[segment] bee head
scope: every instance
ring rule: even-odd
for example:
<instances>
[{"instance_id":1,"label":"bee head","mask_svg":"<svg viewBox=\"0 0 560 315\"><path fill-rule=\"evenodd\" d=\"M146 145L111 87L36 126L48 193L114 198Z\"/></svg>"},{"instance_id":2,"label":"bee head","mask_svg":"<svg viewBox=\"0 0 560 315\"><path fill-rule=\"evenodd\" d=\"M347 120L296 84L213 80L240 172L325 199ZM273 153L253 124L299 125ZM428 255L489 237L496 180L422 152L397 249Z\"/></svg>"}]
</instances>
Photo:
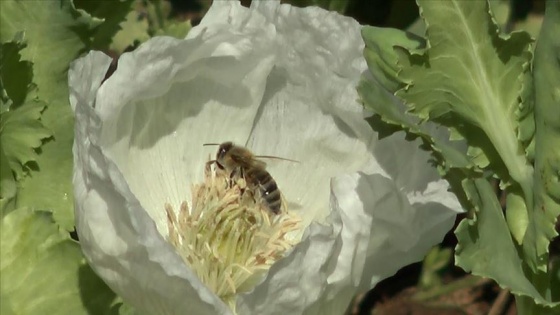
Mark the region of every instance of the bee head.
<instances>
[{"instance_id":1,"label":"bee head","mask_svg":"<svg viewBox=\"0 0 560 315\"><path fill-rule=\"evenodd\" d=\"M232 149L233 145L233 143L231 142L225 142L221 144L220 143L216 156L216 160L221 166L225 166L225 161L227 153Z\"/></svg>"}]
</instances>

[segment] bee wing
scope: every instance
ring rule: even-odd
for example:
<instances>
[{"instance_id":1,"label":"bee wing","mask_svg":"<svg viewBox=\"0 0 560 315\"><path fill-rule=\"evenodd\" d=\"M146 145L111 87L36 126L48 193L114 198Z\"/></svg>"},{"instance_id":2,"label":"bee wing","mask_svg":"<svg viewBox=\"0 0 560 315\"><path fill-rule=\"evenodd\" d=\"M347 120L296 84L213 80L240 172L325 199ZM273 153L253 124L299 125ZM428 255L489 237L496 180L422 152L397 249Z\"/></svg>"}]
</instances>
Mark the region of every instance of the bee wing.
<instances>
[{"instance_id":1,"label":"bee wing","mask_svg":"<svg viewBox=\"0 0 560 315\"><path fill-rule=\"evenodd\" d=\"M265 169L267 164L263 161L255 159L253 159L253 163L254 167L256 167L260 168Z\"/></svg>"},{"instance_id":2,"label":"bee wing","mask_svg":"<svg viewBox=\"0 0 560 315\"><path fill-rule=\"evenodd\" d=\"M253 167L264 168L266 167L266 163L264 161L258 160L252 157L253 156L236 155L232 155L231 157L234 162L243 167Z\"/></svg>"}]
</instances>

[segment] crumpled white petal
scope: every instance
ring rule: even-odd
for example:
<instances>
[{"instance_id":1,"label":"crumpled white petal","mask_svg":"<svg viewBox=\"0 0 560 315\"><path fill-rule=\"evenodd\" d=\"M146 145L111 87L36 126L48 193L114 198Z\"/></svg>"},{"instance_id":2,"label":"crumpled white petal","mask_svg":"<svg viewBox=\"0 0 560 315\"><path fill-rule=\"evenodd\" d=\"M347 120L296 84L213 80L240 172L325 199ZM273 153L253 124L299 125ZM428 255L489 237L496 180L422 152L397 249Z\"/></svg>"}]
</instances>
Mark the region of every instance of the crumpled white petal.
<instances>
[{"instance_id":1,"label":"crumpled white petal","mask_svg":"<svg viewBox=\"0 0 560 315\"><path fill-rule=\"evenodd\" d=\"M248 137L255 114L259 106L267 76L273 64L273 55L268 46L255 40L250 43L235 33L223 31L227 33L201 33L198 37L184 41L168 38L155 38L132 53L123 55L119 60L119 67L99 90L96 103L99 114L105 120L100 141L109 156L120 169L140 202L157 224L159 232L166 236L164 202L168 202L177 209L181 202L190 198L190 185L201 180L203 165L214 152L215 148L209 149L201 144ZM247 31L250 37L265 38L271 36L270 31L262 28Z\"/></svg>"},{"instance_id":2,"label":"crumpled white petal","mask_svg":"<svg viewBox=\"0 0 560 315\"><path fill-rule=\"evenodd\" d=\"M100 85L111 59L101 53L93 52L73 66L69 79L77 85L71 85L71 104L75 109L76 121L74 151L75 156L74 179L76 206L76 224L82 248L91 266L115 292L138 309L151 314L231 314L226 305L202 284L158 232L154 223L129 189L127 182L116 166L105 154L92 135L103 126L93 109L95 94L90 92Z\"/></svg>"},{"instance_id":3,"label":"crumpled white petal","mask_svg":"<svg viewBox=\"0 0 560 315\"><path fill-rule=\"evenodd\" d=\"M95 270L129 304L151 314L229 314L224 303L204 286L164 239L167 235L164 203L170 203L176 210L182 201L190 201L190 186L202 179L204 164L215 151L201 145L231 140L263 155L274 155L297 160L301 163L270 163L269 169L288 201L289 208L301 214L307 227L301 241L288 256L275 263L255 290L238 296L238 314L341 314L355 293L369 288L410 262L420 260L428 249L439 241L451 226L460 207L455 197L446 191L448 186L427 163L429 156L397 135L379 141L365 120L355 87L366 65L362 57L363 43L360 36L360 27L354 20L316 8L298 9L275 1L255 2L251 9L244 8L236 1L216 1L200 25L192 29L186 39L154 38L131 53L123 55L114 74L101 84L109 59L96 52L76 62L70 70L71 101L76 117L75 159L76 225L84 253Z\"/></svg>"}]
</instances>

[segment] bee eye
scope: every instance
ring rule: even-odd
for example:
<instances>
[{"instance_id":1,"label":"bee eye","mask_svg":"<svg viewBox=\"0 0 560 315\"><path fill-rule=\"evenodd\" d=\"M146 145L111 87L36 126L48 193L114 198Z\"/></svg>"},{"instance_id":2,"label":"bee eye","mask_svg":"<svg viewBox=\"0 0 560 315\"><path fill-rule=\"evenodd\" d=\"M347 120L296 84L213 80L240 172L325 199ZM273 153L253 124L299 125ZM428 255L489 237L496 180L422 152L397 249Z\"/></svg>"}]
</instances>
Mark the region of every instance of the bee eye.
<instances>
[{"instance_id":1,"label":"bee eye","mask_svg":"<svg viewBox=\"0 0 560 315\"><path fill-rule=\"evenodd\" d=\"M220 146L217 153L216 159L219 160L223 159L226 155L228 151L232 148L232 143L228 142L221 144Z\"/></svg>"},{"instance_id":2,"label":"bee eye","mask_svg":"<svg viewBox=\"0 0 560 315\"><path fill-rule=\"evenodd\" d=\"M223 158L226 152L227 151L223 148L221 148L218 153L218 159L219 159Z\"/></svg>"}]
</instances>

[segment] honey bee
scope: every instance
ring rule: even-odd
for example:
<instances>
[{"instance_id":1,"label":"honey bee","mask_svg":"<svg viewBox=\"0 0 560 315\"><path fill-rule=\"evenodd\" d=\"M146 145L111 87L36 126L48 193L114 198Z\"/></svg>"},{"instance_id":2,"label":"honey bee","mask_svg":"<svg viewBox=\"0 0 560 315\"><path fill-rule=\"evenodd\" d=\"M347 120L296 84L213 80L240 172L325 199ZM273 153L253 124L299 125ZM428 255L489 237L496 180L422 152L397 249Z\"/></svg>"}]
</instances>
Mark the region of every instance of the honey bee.
<instances>
[{"instance_id":1,"label":"honey bee","mask_svg":"<svg viewBox=\"0 0 560 315\"><path fill-rule=\"evenodd\" d=\"M235 145L231 142L226 142L219 144L215 143L203 144L206 145L219 145L215 160L208 161L208 163L216 163L217 166L232 175L236 174L245 180L249 189L253 191L258 191L266 207L274 214L279 214L282 208L282 196L276 182L266 169L266 163L257 158L269 158L280 159L295 162L297 161L271 156L260 156L254 155L251 151L244 147Z\"/></svg>"}]
</instances>

